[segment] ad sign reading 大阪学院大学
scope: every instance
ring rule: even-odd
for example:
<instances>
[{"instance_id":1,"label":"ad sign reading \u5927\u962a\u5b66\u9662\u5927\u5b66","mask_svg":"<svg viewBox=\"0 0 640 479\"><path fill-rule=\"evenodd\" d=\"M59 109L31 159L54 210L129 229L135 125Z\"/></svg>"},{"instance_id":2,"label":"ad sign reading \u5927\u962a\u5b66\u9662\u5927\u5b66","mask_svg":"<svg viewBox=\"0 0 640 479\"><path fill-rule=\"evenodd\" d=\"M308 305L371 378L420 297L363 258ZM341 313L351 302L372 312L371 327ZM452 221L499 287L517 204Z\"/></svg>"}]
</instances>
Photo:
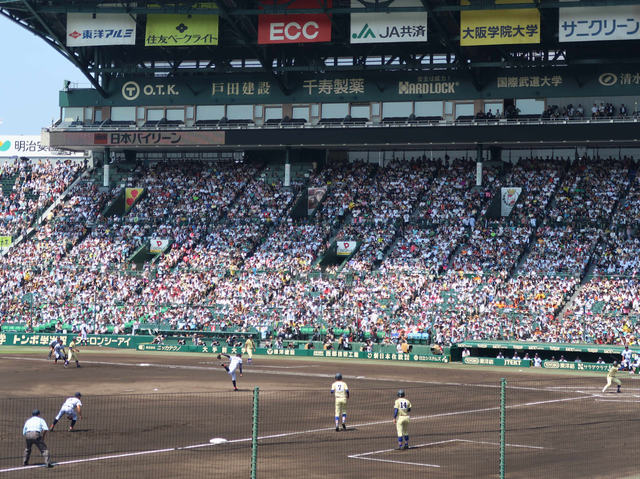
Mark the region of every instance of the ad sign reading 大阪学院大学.
<instances>
[{"instance_id":1,"label":"ad sign reading \u5927\u962a\u5b66\u9662\u5927\u5b66","mask_svg":"<svg viewBox=\"0 0 640 479\"><path fill-rule=\"evenodd\" d=\"M460 46L466 46L522 44L540 43L540 12L534 7L533 0L496 0L495 4L532 3L532 9L513 9L469 10L460 12ZM461 0L461 5L470 5L469 0Z\"/></svg>"},{"instance_id":2,"label":"ad sign reading \u5927\u962a\u5b66\u9662\u5927\u5b66","mask_svg":"<svg viewBox=\"0 0 640 479\"><path fill-rule=\"evenodd\" d=\"M427 15L426 11L422 12L356 13L351 13L351 37L350 42L354 44L367 43L391 43L414 42L427 42ZM391 5L395 7L423 7L420 0L395 0ZM365 8L358 0L351 0L351 8Z\"/></svg>"}]
</instances>

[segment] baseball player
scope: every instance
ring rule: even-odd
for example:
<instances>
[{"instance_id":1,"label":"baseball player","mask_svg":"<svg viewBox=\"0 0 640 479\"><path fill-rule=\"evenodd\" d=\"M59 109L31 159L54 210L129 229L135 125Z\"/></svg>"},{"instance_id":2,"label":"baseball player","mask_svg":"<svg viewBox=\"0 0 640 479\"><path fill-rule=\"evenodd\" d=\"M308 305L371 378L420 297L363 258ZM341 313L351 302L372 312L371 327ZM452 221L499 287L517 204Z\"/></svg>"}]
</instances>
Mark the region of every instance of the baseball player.
<instances>
[{"instance_id":1,"label":"baseball player","mask_svg":"<svg viewBox=\"0 0 640 479\"><path fill-rule=\"evenodd\" d=\"M411 410L412 405L405 397L405 390L399 390L397 394L399 398L395 400L394 411L394 419L393 421L396 425L398 437L398 449L409 449L409 437L408 433L409 419L410 419L408 414ZM403 437L404 439L404 446L403 443Z\"/></svg>"},{"instance_id":2,"label":"baseball player","mask_svg":"<svg viewBox=\"0 0 640 479\"><path fill-rule=\"evenodd\" d=\"M335 376L336 381L332 384L331 393L335 395L335 418L336 432L340 432L339 422L341 414L342 416L342 428L346 430L346 409L347 401L350 397L347 384L343 381L341 373L337 373Z\"/></svg>"},{"instance_id":3,"label":"baseball player","mask_svg":"<svg viewBox=\"0 0 640 479\"><path fill-rule=\"evenodd\" d=\"M633 363L630 366L630 370L629 374L634 374L640 365L640 354L637 354L635 358Z\"/></svg>"},{"instance_id":4,"label":"baseball player","mask_svg":"<svg viewBox=\"0 0 640 479\"><path fill-rule=\"evenodd\" d=\"M632 360L633 352L630 350L628 344L623 351L621 353L622 358L621 365L621 369L627 370L630 369L630 364L631 366Z\"/></svg>"},{"instance_id":5,"label":"baseball player","mask_svg":"<svg viewBox=\"0 0 640 479\"><path fill-rule=\"evenodd\" d=\"M49 351L47 359L50 360L54 352L55 347L59 340L62 338L58 337L49 343Z\"/></svg>"},{"instance_id":6,"label":"baseball player","mask_svg":"<svg viewBox=\"0 0 640 479\"><path fill-rule=\"evenodd\" d=\"M220 354L216 357L221 360L221 356L229 357L229 367L224 364L220 365L227 371L227 373L231 375L232 381L234 387L234 391L238 391L238 388L236 386L236 369L239 369L240 373L240 377L242 377L242 355L238 354L233 357L229 355L225 354Z\"/></svg>"},{"instance_id":7,"label":"baseball player","mask_svg":"<svg viewBox=\"0 0 640 479\"><path fill-rule=\"evenodd\" d=\"M610 386L614 381L617 385L617 393L621 393L620 388L621 384L620 380L616 377L619 367L618 362L614 361L608 373L607 378L607 385L603 388L602 393L604 393Z\"/></svg>"},{"instance_id":8,"label":"baseball player","mask_svg":"<svg viewBox=\"0 0 640 479\"><path fill-rule=\"evenodd\" d=\"M79 337L81 346L82 345L88 345L87 330L87 326L86 321L83 321L80 326L80 337Z\"/></svg>"},{"instance_id":9,"label":"baseball player","mask_svg":"<svg viewBox=\"0 0 640 479\"><path fill-rule=\"evenodd\" d=\"M255 349L255 344L253 340L253 336L251 334L246 341L244 347L248 356L248 361L247 359L248 364L252 364L252 358L253 352Z\"/></svg>"},{"instance_id":10,"label":"baseball player","mask_svg":"<svg viewBox=\"0 0 640 479\"><path fill-rule=\"evenodd\" d=\"M60 359L64 360L64 367L67 368L68 364L68 362L65 350L62 339L58 339L57 343L54 347L54 364L57 364L57 360Z\"/></svg>"},{"instance_id":11,"label":"baseball player","mask_svg":"<svg viewBox=\"0 0 640 479\"><path fill-rule=\"evenodd\" d=\"M53 467L50 461L50 455L47 447L44 441L46 434L49 429L45 421L40 416L40 411L36 408L32 413L32 417L25 422L23 429L23 435L26 441L26 447L23 456L23 466L28 465L31 453L32 447L34 445L39 449L45 461L45 464L47 468Z\"/></svg>"},{"instance_id":12,"label":"baseball player","mask_svg":"<svg viewBox=\"0 0 640 479\"><path fill-rule=\"evenodd\" d=\"M83 395L79 392L76 392L74 396L67 399L63 404L58 414L51 425L50 430L53 431L58 421L66 414L71 421L69 431L73 431L75 425L78 418L82 421L81 407L82 409L82 403L80 399ZM77 410L77 415L75 411L75 410Z\"/></svg>"},{"instance_id":13,"label":"baseball player","mask_svg":"<svg viewBox=\"0 0 640 479\"><path fill-rule=\"evenodd\" d=\"M79 368L81 367L79 364L79 359L77 354L79 351L76 347L76 339L74 338L70 344L69 347L69 353L67 363L67 365L70 360L74 360L76 362L76 366ZM79 336L77 339L81 339Z\"/></svg>"}]
</instances>

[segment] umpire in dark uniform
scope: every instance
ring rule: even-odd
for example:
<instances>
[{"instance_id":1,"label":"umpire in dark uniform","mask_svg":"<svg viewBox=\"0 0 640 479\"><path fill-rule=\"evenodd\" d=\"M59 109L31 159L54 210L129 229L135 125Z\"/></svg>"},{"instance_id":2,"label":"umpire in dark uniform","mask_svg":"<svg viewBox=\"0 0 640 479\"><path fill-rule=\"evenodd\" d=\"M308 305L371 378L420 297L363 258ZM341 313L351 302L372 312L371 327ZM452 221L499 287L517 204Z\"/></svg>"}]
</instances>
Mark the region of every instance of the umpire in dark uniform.
<instances>
[{"instance_id":1,"label":"umpire in dark uniform","mask_svg":"<svg viewBox=\"0 0 640 479\"><path fill-rule=\"evenodd\" d=\"M32 417L27 420L23 428L23 432L26 442L26 448L24 452L23 461L24 466L28 465L32 447L34 445L39 449L45 461L46 467L53 467L51 463L48 449L44 441L45 436L49 429L47 424L40 416L40 411L37 409L32 412Z\"/></svg>"}]
</instances>

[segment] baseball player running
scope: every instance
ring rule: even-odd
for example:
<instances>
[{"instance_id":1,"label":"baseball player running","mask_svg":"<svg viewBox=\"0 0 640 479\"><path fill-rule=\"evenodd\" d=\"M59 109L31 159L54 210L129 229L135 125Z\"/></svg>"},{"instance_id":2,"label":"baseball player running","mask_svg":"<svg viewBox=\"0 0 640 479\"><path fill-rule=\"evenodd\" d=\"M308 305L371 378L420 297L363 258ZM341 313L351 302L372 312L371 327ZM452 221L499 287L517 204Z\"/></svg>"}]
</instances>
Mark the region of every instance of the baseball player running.
<instances>
[{"instance_id":1,"label":"baseball player running","mask_svg":"<svg viewBox=\"0 0 640 479\"><path fill-rule=\"evenodd\" d=\"M350 398L348 386L342 379L341 373L337 373L335 376L336 381L331 385L331 393L335 395L335 420L336 432L340 431L339 422L341 414L342 416L342 428L346 430L346 410L347 400Z\"/></svg>"},{"instance_id":2,"label":"baseball player running","mask_svg":"<svg viewBox=\"0 0 640 479\"><path fill-rule=\"evenodd\" d=\"M74 396L67 399L63 404L58 414L51 425L50 430L53 431L55 426L62 417L66 414L71 423L69 431L73 431L75 426L78 416L81 421L82 417L81 411L82 403L80 399L83 395L79 392L76 392Z\"/></svg>"},{"instance_id":3,"label":"baseball player running","mask_svg":"<svg viewBox=\"0 0 640 479\"><path fill-rule=\"evenodd\" d=\"M621 381L616 377L619 367L618 362L614 361L607 375L607 385L603 388L602 393L604 393L611 385L614 381L617 385L617 393L620 393Z\"/></svg>"},{"instance_id":4,"label":"baseball player running","mask_svg":"<svg viewBox=\"0 0 640 479\"><path fill-rule=\"evenodd\" d=\"M232 381L234 387L234 391L238 391L236 384L236 369L239 369L240 373L240 377L242 377L242 355L238 354L233 357L229 355L225 354L220 354L216 357L221 360L221 356L229 357L229 366L224 365L226 364L221 364L222 368L223 366L227 372L227 373L231 375Z\"/></svg>"},{"instance_id":5,"label":"baseball player running","mask_svg":"<svg viewBox=\"0 0 640 479\"><path fill-rule=\"evenodd\" d=\"M255 344L253 340L253 336L251 335L250 335L245 343L244 347L248 356L248 361L247 359L248 364L252 364L252 358L253 352L255 349Z\"/></svg>"},{"instance_id":6,"label":"baseball player running","mask_svg":"<svg viewBox=\"0 0 640 479\"><path fill-rule=\"evenodd\" d=\"M47 359L49 360L51 359L55 349L55 347L58 343L58 341L62 338L58 337L49 343L49 351Z\"/></svg>"},{"instance_id":7,"label":"baseball player running","mask_svg":"<svg viewBox=\"0 0 640 479\"><path fill-rule=\"evenodd\" d=\"M54 347L54 364L57 364L57 360L60 359L64 360L64 367L67 368L68 364L68 362L65 350L62 339L58 339L57 343Z\"/></svg>"},{"instance_id":8,"label":"baseball player running","mask_svg":"<svg viewBox=\"0 0 640 479\"><path fill-rule=\"evenodd\" d=\"M76 365L79 369L81 367L79 363L79 359L77 354L79 351L76 346L76 339L74 338L70 344L69 347L69 353L67 363L72 360L76 361ZM80 337L77 338L80 339Z\"/></svg>"},{"instance_id":9,"label":"baseball player running","mask_svg":"<svg viewBox=\"0 0 640 479\"><path fill-rule=\"evenodd\" d=\"M398 449L409 449L409 437L408 433L409 419L410 419L408 414L411 410L412 405L405 397L405 390L399 390L397 394L399 398L395 401L394 410L394 424L396 424L398 439ZM404 446L403 443L403 437L404 439Z\"/></svg>"}]
</instances>

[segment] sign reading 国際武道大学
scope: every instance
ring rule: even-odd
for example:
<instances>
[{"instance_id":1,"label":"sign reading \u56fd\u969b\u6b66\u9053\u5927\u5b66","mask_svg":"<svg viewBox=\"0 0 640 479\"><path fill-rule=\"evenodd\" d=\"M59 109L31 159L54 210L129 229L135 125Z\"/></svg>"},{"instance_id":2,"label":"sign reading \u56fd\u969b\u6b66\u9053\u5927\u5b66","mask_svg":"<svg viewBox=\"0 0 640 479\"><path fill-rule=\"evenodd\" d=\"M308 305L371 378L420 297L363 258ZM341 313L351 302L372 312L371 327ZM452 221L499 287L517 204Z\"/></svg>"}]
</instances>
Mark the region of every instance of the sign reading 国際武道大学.
<instances>
[{"instance_id":1,"label":"sign reading \u56fd\u969b\u6b66\u9053\u5927\u5b66","mask_svg":"<svg viewBox=\"0 0 640 479\"><path fill-rule=\"evenodd\" d=\"M104 99L93 89L78 89L60 93L61 107L106 105L111 106L125 106L235 104L308 103L386 101L425 101L458 99L463 100L482 98L552 98L556 97L633 95L640 86L640 70L632 65L603 66L584 68L574 67L570 73L564 68L547 68L503 70L489 69L483 71L481 91L477 91L466 75L460 71L389 73L372 72L366 75L356 73L315 75L309 74L290 75L288 82L289 94L283 93L271 77L258 74L250 76L240 75L225 77L188 77L188 85L181 78L116 78L106 86L108 97ZM153 143L164 139L146 138L131 140ZM108 145L111 138L102 138L103 144ZM128 137L113 137L120 142Z\"/></svg>"},{"instance_id":2,"label":"sign reading \u56fd\u969b\u6b66\u9053\u5927\u5b66","mask_svg":"<svg viewBox=\"0 0 640 479\"><path fill-rule=\"evenodd\" d=\"M384 12L380 13L351 13L351 35L350 40L351 44L370 43L388 43L427 42L427 12L421 12L403 13ZM396 7L423 7L421 0L395 0L392 5ZM356 0L351 0L351 7L364 9L364 5Z\"/></svg>"}]
</instances>

